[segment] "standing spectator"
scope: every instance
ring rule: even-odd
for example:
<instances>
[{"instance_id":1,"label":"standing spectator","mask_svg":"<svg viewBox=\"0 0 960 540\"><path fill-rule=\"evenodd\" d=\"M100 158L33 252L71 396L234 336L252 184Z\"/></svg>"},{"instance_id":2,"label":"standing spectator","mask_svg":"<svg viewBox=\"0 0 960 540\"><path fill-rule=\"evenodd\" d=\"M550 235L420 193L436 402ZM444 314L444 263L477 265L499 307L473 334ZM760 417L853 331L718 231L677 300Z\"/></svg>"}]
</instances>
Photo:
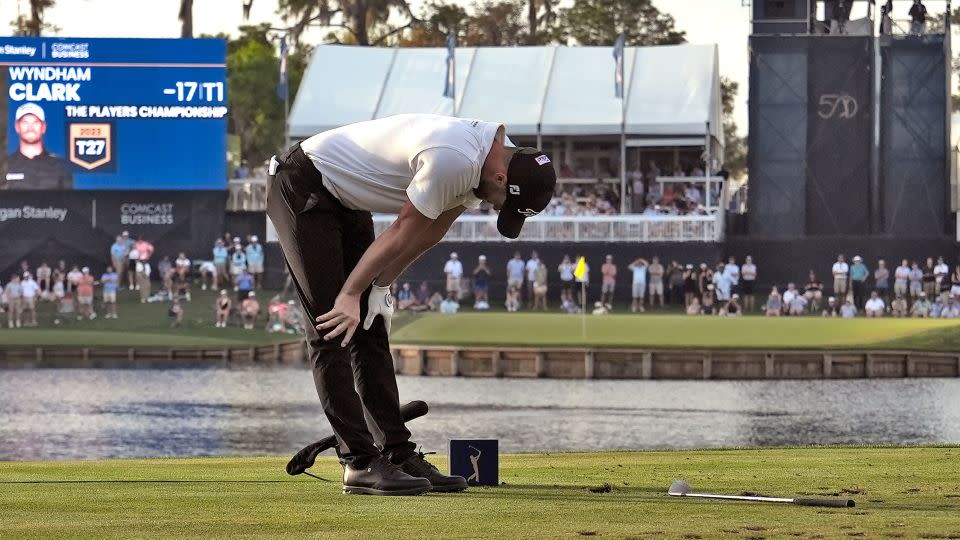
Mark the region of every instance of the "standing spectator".
<instances>
[{"instance_id":1,"label":"standing spectator","mask_svg":"<svg viewBox=\"0 0 960 540\"><path fill-rule=\"evenodd\" d=\"M702 299L702 296L707 290L708 285L712 284L713 280L713 273L706 263L700 263L697 277L698 285L698 291Z\"/></svg>"},{"instance_id":2,"label":"standing spectator","mask_svg":"<svg viewBox=\"0 0 960 540\"><path fill-rule=\"evenodd\" d=\"M741 274L741 268L736 264L736 260L734 256L730 256L728 259L728 263L723 267L723 272L726 276L726 278L729 283L731 293L739 292L739 285Z\"/></svg>"},{"instance_id":3,"label":"standing spectator","mask_svg":"<svg viewBox=\"0 0 960 540\"><path fill-rule=\"evenodd\" d=\"M715 286L713 283L709 283L706 287L701 299L702 311L704 315L714 315L716 308L716 299Z\"/></svg>"},{"instance_id":4,"label":"standing spectator","mask_svg":"<svg viewBox=\"0 0 960 540\"><path fill-rule=\"evenodd\" d=\"M909 288L911 297L915 300L922 294L926 295L923 289L923 270L920 269L918 264L915 260L912 265L908 280L909 280Z\"/></svg>"},{"instance_id":5,"label":"standing spectator","mask_svg":"<svg viewBox=\"0 0 960 540\"><path fill-rule=\"evenodd\" d=\"M929 299L937 296L937 287L934 261L932 257L928 257L925 265L922 271L922 279L923 289Z\"/></svg>"},{"instance_id":6,"label":"standing spectator","mask_svg":"<svg viewBox=\"0 0 960 540\"><path fill-rule=\"evenodd\" d=\"M7 320L9 328L21 328L21 308L22 294L21 283L19 275L13 274L4 291L6 297L7 311Z\"/></svg>"},{"instance_id":7,"label":"standing spectator","mask_svg":"<svg viewBox=\"0 0 960 540\"><path fill-rule=\"evenodd\" d=\"M440 313L447 314L454 314L458 312L460 305L458 301L454 292L448 292L447 298L443 300L440 305Z\"/></svg>"},{"instance_id":8,"label":"standing spectator","mask_svg":"<svg viewBox=\"0 0 960 540\"><path fill-rule=\"evenodd\" d=\"M127 251L127 262L126 266L128 275L128 289L132 291L136 289L138 283L137 274L137 264L140 260L139 252L135 244L127 244L131 246Z\"/></svg>"},{"instance_id":9,"label":"standing spectator","mask_svg":"<svg viewBox=\"0 0 960 540\"><path fill-rule=\"evenodd\" d=\"M93 308L94 288L95 280L87 266L82 269L82 274L78 281L77 289L78 307L78 314L77 318L79 321L82 317L86 317L91 320L96 319L96 314Z\"/></svg>"},{"instance_id":10,"label":"standing spectator","mask_svg":"<svg viewBox=\"0 0 960 540\"><path fill-rule=\"evenodd\" d=\"M110 248L110 256L112 265L120 274L124 273L127 264L128 244L122 235L118 235Z\"/></svg>"},{"instance_id":11,"label":"standing spectator","mask_svg":"<svg viewBox=\"0 0 960 540\"><path fill-rule=\"evenodd\" d=\"M601 302L605 305L613 305L614 295L616 283L617 267L613 261L613 255L609 254L605 258L605 262L601 268L602 277L601 292Z\"/></svg>"},{"instance_id":12,"label":"standing spectator","mask_svg":"<svg viewBox=\"0 0 960 540\"><path fill-rule=\"evenodd\" d=\"M911 308L911 316L918 318L929 318L932 307L924 292L920 291L917 296L917 298L914 302Z\"/></svg>"},{"instance_id":13,"label":"standing spectator","mask_svg":"<svg viewBox=\"0 0 960 540\"><path fill-rule=\"evenodd\" d=\"M921 0L915 0L908 13L911 18L911 34L918 35L924 34L925 30L925 24L927 13L927 9Z\"/></svg>"},{"instance_id":14,"label":"standing spectator","mask_svg":"<svg viewBox=\"0 0 960 540\"><path fill-rule=\"evenodd\" d=\"M574 278L573 272L575 268L575 264L573 263L568 255L564 255L563 259L558 268L558 272L560 273L561 285L561 297L564 292L572 294Z\"/></svg>"},{"instance_id":15,"label":"standing spectator","mask_svg":"<svg viewBox=\"0 0 960 540\"><path fill-rule=\"evenodd\" d=\"M217 288L219 283L228 283L230 280L227 269L229 254L222 239L217 239L212 250L213 261L216 271L213 288Z\"/></svg>"},{"instance_id":16,"label":"standing spectator","mask_svg":"<svg viewBox=\"0 0 960 540\"><path fill-rule=\"evenodd\" d=\"M683 304L683 269L677 261L672 261L667 273L667 284L669 288L669 298L666 300L671 304Z\"/></svg>"},{"instance_id":17,"label":"standing spectator","mask_svg":"<svg viewBox=\"0 0 960 540\"><path fill-rule=\"evenodd\" d=\"M524 277L525 264L519 251L515 251L514 256L508 262L506 266L507 284L508 293L511 288L521 289Z\"/></svg>"},{"instance_id":18,"label":"standing spectator","mask_svg":"<svg viewBox=\"0 0 960 540\"><path fill-rule=\"evenodd\" d=\"M119 287L120 280L120 276L112 266L108 266L106 270L101 276L100 281L103 291L103 299L105 314L104 319L117 319L117 291Z\"/></svg>"},{"instance_id":19,"label":"standing spectator","mask_svg":"<svg viewBox=\"0 0 960 540\"><path fill-rule=\"evenodd\" d=\"M644 258L638 258L628 265L632 273L632 297L631 312L636 313L637 311L644 312L644 300L647 283L647 269L649 265Z\"/></svg>"},{"instance_id":20,"label":"standing spectator","mask_svg":"<svg viewBox=\"0 0 960 540\"><path fill-rule=\"evenodd\" d=\"M184 252L180 252L178 256L175 261L176 275L177 273L178 280L182 281L186 280L191 268L191 262L189 258L187 258Z\"/></svg>"},{"instance_id":21,"label":"standing spectator","mask_svg":"<svg viewBox=\"0 0 960 540\"><path fill-rule=\"evenodd\" d=\"M236 276L235 286L235 290L238 291L238 297L242 299L249 297L254 288L254 279L252 274L251 274L244 268L239 275Z\"/></svg>"},{"instance_id":22,"label":"standing spectator","mask_svg":"<svg viewBox=\"0 0 960 540\"><path fill-rule=\"evenodd\" d=\"M81 277L82 277L82 273L80 270L78 265L73 265L71 271L67 273L67 288L68 292L75 293Z\"/></svg>"},{"instance_id":23,"label":"standing spectator","mask_svg":"<svg viewBox=\"0 0 960 540\"><path fill-rule=\"evenodd\" d=\"M534 283L536 275L536 271L540 263L537 251L531 251L531 258L525 263L525 272L527 292L527 305L532 308L534 297Z\"/></svg>"},{"instance_id":24,"label":"standing spectator","mask_svg":"<svg viewBox=\"0 0 960 540\"><path fill-rule=\"evenodd\" d=\"M863 263L862 258L857 254L853 260L854 264L851 266L849 271L855 305L859 308L865 304L867 292L867 279L869 275L869 270Z\"/></svg>"},{"instance_id":25,"label":"standing spectator","mask_svg":"<svg viewBox=\"0 0 960 540\"><path fill-rule=\"evenodd\" d=\"M697 276L693 264L687 264L683 272L683 290L685 306L689 306L696 300L699 307L699 304L697 282Z\"/></svg>"},{"instance_id":26,"label":"standing spectator","mask_svg":"<svg viewBox=\"0 0 960 540\"><path fill-rule=\"evenodd\" d=\"M832 267L832 273L834 281L833 286L833 292L840 302L846 297L847 291L847 284L849 273L849 266L845 261L844 257L841 253Z\"/></svg>"},{"instance_id":27,"label":"standing spectator","mask_svg":"<svg viewBox=\"0 0 960 540\"><path fill-rule=\"evenodd\" d=\"M658 256L654 256L647 270L649 285L650 306L653 307L658 297L660 301L660 307L664 308L664 285L663 281L664 273L664 267L660 264Z\"/></svg>"},{"instance_id":28,"label":"standing spectator","mask_svg":"<svg viewBox=\"0 0 960 540\"><path fill-rule=\"evenodd\" d=\"M236 282L238 276L247 271L247 261L245 253L241 247L239 239L237 237L234 247L233 252L230 256L230 273L234 282ZM234 291L238 290L235 284Z\"/></svg>"},{"instance_id":29,"label":"standing spectator","mask_svg":"<svg viewBox=\"0 0 960 540\"><path fill-rule=\"evenodd\" d=\"M548 311L547 298L548 285L547 281L548 273L546 265L540 260L538 266L535 272L535 277L533 285L534 293L534 301L532 309L535 310L539 306L544 311Z\"/></svg>"},{"instance_id":30,"label":"standing spectator","mask_svg":"<svg viewBox=\"0 0 960 540\"><path fill-rule=\"evenodd\" d=\"M158 264L158 273L161 283L161 292L165 294L168 298L172 298L173 292L173 280L175 272L175 269L168 256L164 256Z\"/></svg>"},{"instance_id":31,"label":"standing spectator","mask_svg":"<svg viewBox=\"0 0 960 540\"><path fill-rule=\"evenodd\" d=\"M446 276L446 291L449 297L451 294L455 300L459 300L461 292L461 280L463 273L463 264L459 261L457 252L451 252L444 266L444 272Z\"/></svg>"},{"instance_id":32,"label":"standing spectator","mask_svg":"<svg viewBox=\"0 0 960 540\"><path fill-rule=\"evenodd\" d=\"M743 297L745 312L752 312L755 308L754 292L757 275L757 268L753 261L752 256L747 255L744 263L740 269L740 292Z\"/></svg>"},{"instance_id":33,"label":"standing spectator","mask_svg":"<svg viewBox=\"0 0 960 540\"><path fill-rule=\"evenodd\" d=\"M886 307L884 302L876 291L872 291L869 299L865 303L864 311L867 317L870 318L880 317L884 314Z\"/></svg>"},{"instance_id":34,"label":"standing spectator","mask_svg":"<svg viewBox=\"0 0 960 540\"><path fill-rule=\"evenodd\" d=\"M65 291L66 287L66 277L68 272L66 268L66 264L64 260L60 260L57 265L52 274L52 279L55 288L57 281L61 282L62 287Z\"/></svg>"},{"instance_id":35,"label":"standing spectator","mask_svg":"<svg viewBox=\"0 0 960 540\"><path fill-rule=\"evenodd\" d=\"M857 315L858 310L853 301L853 299L848 297L847 301L842 305L840 309L840 313L841 317L845 319L853 318Z\"/></svg>"},{"instance_id":36,"label":"standing spectator","mask_svg":"<svg viewBox=\"0 0 960 540\"><path fill-rule=\"evenodd\" d=\"M245 249L245 253L248 271L253 275L256 289L262 289L262 277L264 270L264 263L265 259L263 247L259 242L258 235L251 235L250 240Z\"/></svg>"},{"instance_id":37,"label":"standing spectator","mask_svg":"<svg viewBox=\"0 0 960 540\"><path fill-rule=\"evenodd\" d=\"M766 316L780 316L783 310L782 298L776 286L773 286L767 300L765 308L765 312Z\"/></svg>"},{"instance_id":38,"label":"standing spectator","mask_svg":"<svg viewBox=\"0 0 960 540\"><path fill-rule=\"evenodd\" d=\"M944 259L941 255L937 260L937 264L934 268L935 279L938 292L942 293L950 291L950 273L949 266L944 261Z\"/></svg>"},{"instance_id":39,"label":"standing spectator","mask_svg":"<svg viewBox=\"0 0 960 540\"><path fill-rule=\"evenodd\" d=\"M241 316L245 329L253 329L260 310L260 305L256 297L255 292L251 290L243 299L241 303ZM248 273L246 274L251 281L251 287L252 285L252 275Z\"/></svg>"},{"instance_id":40,"label":"standing spectator","mask_svg":"<svg viewBox=\"0 0 960 540\"><path fill-rule=\"evenodd\" d=\"M146 261L141 261L139 260L134 263L134 267L136 276L136 289L140 291L140 303L146 303L150 295L151 284L150 279L152 271L150 263Z\"/></svg>"},{"instance_id":41,"label":"standing spectator","mask_svg":"<svg viewBox=\"0 0 960 540\"><path fill-rule=\"evenodd\" d=\"M814 271L811 269L808 276L808 281L805 286L804 291L804 295L810 306L810 311L813 313L819 312L821 305L823 293L823 284L817 277Z\"/></svg>"},{"instance_id":42,"label":"standing spectator","mask_svg":"<svg viewBox=\"0 0 960 540\"><path fill-rule=\"evenodd\" d=\"M727 301L730 299L731 291L731 283L729 279L729 275L724 271L724 264L719 262L713 275L714 290L718 303L722 303Z\"/></svg>"},{"instance_id":43,"label":"standing spectator","mask_svg":"<svg viewBox=\"0 0 960 540\"><path fill-rule=\"evenodd\" d=\"M590 279L589 275L590 271L590 267L585 258L584 259L584 271L581 277L574 277L577 284L583 284L578 286L578 297L580 297L582 304L580 307L585 311L587 308L587 297L589 289L589 285ZM582 258L578 254L577 258L578 262Z\"/></svg>"},{"instance_id":44,"label":"standing spectator","mask_svg":"<svg viewBox=\"0 0 960 540\"><path fill-rule=\"evenodd\" d=\"M181 327L184 311L179 300L175 298L172 303L168 311L168 318L170 321L170 328Z\"/></svg>"},{"instance_id":45,"label":"standing spectator","mask_svg":"<svg viewBox=\"0 0 960 540\"><path fill-rule=\"evenodd\" d=\"M148 261L151 259L154 252L154 245L147 241L140 236L135 244L135 249L137 250L140 261Z\"/></svg>"},{"instance_id":46,"label":"standing spectator","mask_svg":"<svg viewBox=\"0 0 960 540\"><path fill-rule=\"evenodd\" d=\"M940 318L955 319L960 317L960 304L957 303L956 296L952 294L948 294L947 302L940 313Z\"/></svg>"},{"instance_id":47,"label":"standing spectator","mask_svg":"<svg viewBox=\"0 0 960 540\"><path fill-rule=\"evenodd\" d=\"M828 298L828 303L823 313L824 317L840 317L840 308L835 297L832 296Z\"/></svg>"},{"instance_id":48,"label":"standing spectator","mask_svg":"<svg viewBox=\"0 0 960 540\"><path fill-rule=\"evenodd\" d=\"M906 300L902 293L896 293L894 299L891 304L891 312L894 317L901 318L907 316L909 312Z\"/></svg>"},{"instance_id":49,"label":"standing spectator","mask_svg":"<svg viewBox=\"0 0 960 540\"><path fill-rule=\"evenodd\" d=\"M229 315L232 306L232 302L225 289L221 289L218 297L215 302L215 308L216 318L215 327L222 328L226 328Z\"/></svg>"},{"instance_id":50,"label":"standing spectator","mask_svg":"<svg viewBox=\"0 0 960 540\"><path fill-rule=\"evenodd\" d=\"M40 266L37 269L37 279L40 290L41 298L45 297L50 291L52 287L51 282L51 269L45 261L42 261Z\"/></svg>"},{"instance_id":51,"label":"standing spectator","mask_svg":"<svg viewBox=\"0 0 960 540\"><path fill-rule=\"evenodd\" d=\"M490 306L489 303L489 282L491 273L487 264L487 259L485 255L478 256L478 263L473 272L472 271L475 303L473 309L480 310L488 310Z\"/></svg>"},{"instance_id":52,"label":"standing spectator","mask_svg":"<svg viewBox=\"0 0 960 540\"><path fill-rule=\"evenodd\" d=\"M24 320L24 326L37 327L37 315L36 308L39 295L39 286L32 276L29 272L25 272L20 285L22 298L21 303L21 318L26 320L26 312L29 312L30 316L29 321Z\"/></svg>"},{"instance_id":53,"label":"standing spectator","mask_svg":"<svg viewBox=\"0 0 960 540\"><path fill-rule=\"evenodd\" d=\"M878 259L878 266L874 273L874 277L875 289L882 300L887 301L889 297L889 282L890 274L883 259Z\"/></svg>"},{"instance_id":54,"label":"standing spectator","mask_svg":"<svg viewBox=\"0 0 960 540\"><path fill-rule=\"evenodd\" d=\"M902 259L901 265L894 270L894 294L899 294L905 297L908 293L908 286L911 274L911 270L907 259Z\"/></svg>"}]
</instances>

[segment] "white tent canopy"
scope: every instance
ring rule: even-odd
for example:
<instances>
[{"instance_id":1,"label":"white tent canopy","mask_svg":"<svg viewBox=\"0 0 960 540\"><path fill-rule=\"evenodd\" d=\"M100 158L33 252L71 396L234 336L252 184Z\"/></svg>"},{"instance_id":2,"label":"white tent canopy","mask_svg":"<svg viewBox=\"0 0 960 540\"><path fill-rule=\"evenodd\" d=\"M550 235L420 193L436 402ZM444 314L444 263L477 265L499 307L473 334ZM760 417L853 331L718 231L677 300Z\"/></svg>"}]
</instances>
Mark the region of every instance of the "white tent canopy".
<instances>
[{"instance_id":1,"label":"white tent canopy","mask_svg":"<svg viewBox=\"0 0 960 540\"><path fill-rule=\"evenodd\" d=\"M457 48L456 53L456 107L451 99L443 97L447 51L443 48L401 48L397 49L328 45L315 49L289 116L289 137L299 139L349 123L409 112L435 113L503 122L511 136L619 135L623 128L628 136L644 137L705 138L708 129L716 141L722 141L721 110L717 46L713 45L679 45L625 49L626 104L614 96L614 60L611 47L517 47Z\"/></svg>"}]
</instances>

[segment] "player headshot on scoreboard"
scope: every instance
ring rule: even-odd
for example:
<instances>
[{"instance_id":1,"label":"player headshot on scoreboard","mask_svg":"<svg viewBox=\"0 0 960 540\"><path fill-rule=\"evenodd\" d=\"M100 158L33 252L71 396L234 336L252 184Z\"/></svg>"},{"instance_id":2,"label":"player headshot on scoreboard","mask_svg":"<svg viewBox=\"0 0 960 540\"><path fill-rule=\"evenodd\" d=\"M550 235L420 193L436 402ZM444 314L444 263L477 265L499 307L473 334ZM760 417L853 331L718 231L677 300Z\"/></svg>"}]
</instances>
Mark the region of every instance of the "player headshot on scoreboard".
<instances>
[{"instance_id":1,"label":"player headshot on scoreboard","mask_svg":"<svg viewBox=\"0 0 960 540\"><path fill-rule=\"evenodd\" d=\"M18 149L6 157L6 169L0 181L0 189L23 190L68 190L73 188L73 179L64 159L51 153L45 146L43 141L47 125L44 111L41 106L35 103L24 103L16 109L14 121L15 130L19 138Z\"/></svg>"}]
</instances>

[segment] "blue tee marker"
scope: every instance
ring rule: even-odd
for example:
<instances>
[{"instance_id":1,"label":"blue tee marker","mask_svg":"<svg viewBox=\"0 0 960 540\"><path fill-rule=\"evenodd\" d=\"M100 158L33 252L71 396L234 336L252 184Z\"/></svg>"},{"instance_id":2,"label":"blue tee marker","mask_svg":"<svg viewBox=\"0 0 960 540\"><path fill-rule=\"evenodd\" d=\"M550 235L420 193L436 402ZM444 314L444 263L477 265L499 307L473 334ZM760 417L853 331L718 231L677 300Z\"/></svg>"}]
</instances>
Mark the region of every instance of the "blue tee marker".
<instances>
[{"instance_id":1,"label":"blue tee marker","mask_svg":"<svg viewBox=\"0 0 960 540\"><path fill-rule=\"evenodd\" d=\"M450 441L449 454L450 474L465 477L469 486L499 486L498 439L455 439Z\"/></svg>"}]
</instances>

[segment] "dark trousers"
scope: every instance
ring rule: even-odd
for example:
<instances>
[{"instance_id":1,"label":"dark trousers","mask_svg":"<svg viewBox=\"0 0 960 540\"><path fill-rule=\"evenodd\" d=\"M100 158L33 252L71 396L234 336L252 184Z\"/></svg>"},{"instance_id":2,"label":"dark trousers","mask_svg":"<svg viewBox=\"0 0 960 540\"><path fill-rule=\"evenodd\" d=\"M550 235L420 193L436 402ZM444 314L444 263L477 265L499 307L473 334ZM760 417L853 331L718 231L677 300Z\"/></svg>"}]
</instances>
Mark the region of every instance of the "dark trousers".
<instances>
[{"instance_id":1,"label":"dark trousers","mask_svg":"<svg viewBox=\"0 0 960 540\"><path fill-rule=\"evenodd\" d=\"M867 297L867 285L865 281L851 280L854 299L854 303L857 307L862 309L864 307Z\"/></svg>"},{"instance_id":2,"label":"dark trousers","mask_svg":"<svg viewBox=\"0 0 960 540\"><path fill-rule=\"evenodd\" d=\"M415 448L400 415L398 389L387 335L382 318L378 316L368 332L361 327L367 310L368 288L360 299L360 324L346 349L340 346L342 335L327 342L315 327L315 318L331 310L346 279L375 238L370 212L348 210L323 188L321 175L297 144L278 157L280 168L270 182L267 205L267 213L275 227L286 262L305 314L312 323L307 325L306 338L316 388L324 410L339 443L338 452L344 462L364 463L372 456L393 451L408 452Z\"/></svg>"}]
</instances>

